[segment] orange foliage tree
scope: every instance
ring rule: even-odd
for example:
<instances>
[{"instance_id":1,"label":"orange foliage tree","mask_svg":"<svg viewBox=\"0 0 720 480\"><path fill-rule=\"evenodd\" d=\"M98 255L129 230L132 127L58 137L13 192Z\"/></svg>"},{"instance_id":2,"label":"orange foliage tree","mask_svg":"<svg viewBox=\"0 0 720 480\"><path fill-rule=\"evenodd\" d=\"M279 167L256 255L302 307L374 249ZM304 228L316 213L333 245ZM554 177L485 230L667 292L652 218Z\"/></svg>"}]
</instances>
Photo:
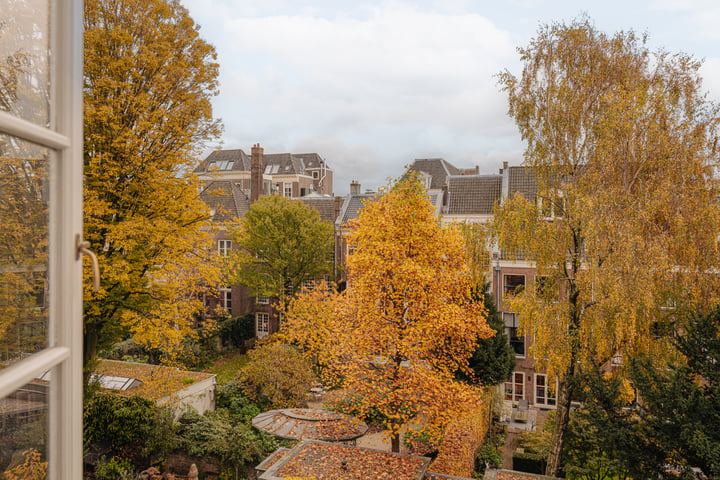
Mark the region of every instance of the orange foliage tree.
<instances>
[{"instance_id":1,"label":"orange foliage tree","mask_svg":"<svg viewBox=\"0 0 720 480\"><path fill-rule=\"evenodd\" d=\"M468 360L479 338L488 338L492 333L486 323L483 306L472 301L470 276L463 237L457 229L440 227L426 193L415 177L397 181L394 187L366 203L363 211L353 223L348 240L355 252L348 257L348 288L341 294L329 293L322 288L300 294L287 311L282 334L285 340L299 345L317 357L322 367L323 381L341 384L350 394L354 406L363 416L373 410L381 414L391 434L393 451L399 451L399 431L413 419L427 425L427 433L437 438L448 422L468 408L479 408L482 402L475 388L453 379L458 369L468 371Z\"/></svg>"}]
</instances>

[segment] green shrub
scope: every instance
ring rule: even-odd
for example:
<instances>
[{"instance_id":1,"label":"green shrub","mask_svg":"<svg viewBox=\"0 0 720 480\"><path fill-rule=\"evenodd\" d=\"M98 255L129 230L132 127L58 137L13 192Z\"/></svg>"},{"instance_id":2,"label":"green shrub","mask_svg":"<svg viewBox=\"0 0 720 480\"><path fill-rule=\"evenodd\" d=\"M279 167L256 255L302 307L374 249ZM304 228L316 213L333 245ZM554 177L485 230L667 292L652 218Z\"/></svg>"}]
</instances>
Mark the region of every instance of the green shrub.
<instances>
[{"instance_id":1,"label":"green shrub","mask_svg":"<svg viewBox=\"0 0 720 480\"><path fill-rule=\"evenodd\" d=\"M305 406L306 398L310 386L315 380L310 360L295 348L277 343L264 343L256 347L248 353L249 360L240 373L239 378L244 393L249 398L263 407L268 406L272 408L289 408Z\"/></svg>"},{"instance_id":2,"label":"green shrub","mask_svg":"<svg viewBox=\"0 0 720 480\"><path fill-rule=\"evenodd\" d=\"M475 464L475 470L480 473L484 473L486 464L494 465L498 467L502 467L502 457L498 448L494 445L486 443L480 446L477 450Z\"/></svg>"},{"instance_id":3,"label":"green shrub","mask_svg":"<svg viewBox=\"0 0 720 480\"><path fill-rule=\"evenodd\" d=\"M227 410L221 409L201 415L192 409L179 418L178 434L181 438L181 447L188 455L203 458L210 456L218 458L224 467L229 467L237 469L260 462L265 456L276 449L278 445L271 436L256 432L251 426L232 417Z\"/></svg>"},{"instance_id":4,"label":"green shrub","mask_svg":"<svg viewBox=\"0 0 720 480\"><path fill-rule=\"evenodd\" d=\"M127 446L140 447L145 454L160 453L173 449L172 414L168 407L157 407L152 401L137 396L133 397L122 397L112 394L96 393L86 404L84 410L84 440L86 445L104 442L109 443L113 449L118 450Z\"/></svg>"},{"instance_id":5,"label":"green shrub","mask_svg":"<svg viewBox=\"0 0 720 480\"><path fill-rule=\"evenodd\" d=\"M104 455L95 466L94 472L96 480L130 480L135 478L135 471L133 463L130 459L118 457L114 457L108 462L106 462Z\"/></svg>"},{"instance_id":6,"label":"green shrub","mask_svg":"<svg viewBox=\"0 0 720 480\"><path fill-rule=\"evenodd\" d=\"M249 400L244 394L240 383L236 380L225 385L217 387L216 392L216 409L224 408L232 415L238 418L238 420L246 423L250 422L253 418L261 412L260 408Z\"/></svg>"},{"instance_id":7,"label":"green shrub","mask_svg":"<svg viewBox=\"0 0 720 480\"><path fill-rule=\"evenodd\" d=\"M227 317L219 321L220 328L219 334L224 346L230 345L234 347L244 347L245 341L255 336L255 318L253 313L249 313L241 316L231 317Z\"/></svg>"},{"instance_id":8,"label":"green shrub","mask_svg":"<svg viewBox=\"0 0 720 480\"><path fill-rule=\"evenodd\" d=\"M547 463L545 458L539 455L531 453L519 453L515 452L513 456L513 470L530 473L541 474L542 476L545 472L546 465Z\"/></svg>"}]
</instances>

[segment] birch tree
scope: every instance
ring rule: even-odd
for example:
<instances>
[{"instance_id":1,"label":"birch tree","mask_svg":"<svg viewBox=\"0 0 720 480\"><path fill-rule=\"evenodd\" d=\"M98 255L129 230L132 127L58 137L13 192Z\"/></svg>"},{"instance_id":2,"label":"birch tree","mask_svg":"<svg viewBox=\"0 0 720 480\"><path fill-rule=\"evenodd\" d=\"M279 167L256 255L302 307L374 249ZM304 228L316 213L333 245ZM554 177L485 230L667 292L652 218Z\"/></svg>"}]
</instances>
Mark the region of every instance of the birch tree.
<instances>
[{"instance_id":1,"label":"birch tree","mask_svg":"<svg viewBox=\"0 0 720 480\"><path fill-rule=\"evenodd\" d=\"M542 285L526 289L509 300L510 308L520 314L522 330L535 339L531 354L559 380L556 425L546 474L555 475L561 462L560 455L576 385L574 379L587 364L603 364L616 354L662 349L662 342L652 341L651 326L665 318L668 305L710 305L717 300L717 276L708 274L718 261L718 214L713 170L717 163L717 106L704 98L698 70L701 63L687 55L650 51L644 38L631 31L607 35L597 30L590 20L584 17L567 24L544 25L527 47L518 49L524 66L519 78L507 71L498 77L509 98L509 114L514 118L527 145L524 164L534 172L538 183L538 198L511 197L497 210L493 226L501 249L529 254L543 280Z\"/></svg>"}]
</instances>

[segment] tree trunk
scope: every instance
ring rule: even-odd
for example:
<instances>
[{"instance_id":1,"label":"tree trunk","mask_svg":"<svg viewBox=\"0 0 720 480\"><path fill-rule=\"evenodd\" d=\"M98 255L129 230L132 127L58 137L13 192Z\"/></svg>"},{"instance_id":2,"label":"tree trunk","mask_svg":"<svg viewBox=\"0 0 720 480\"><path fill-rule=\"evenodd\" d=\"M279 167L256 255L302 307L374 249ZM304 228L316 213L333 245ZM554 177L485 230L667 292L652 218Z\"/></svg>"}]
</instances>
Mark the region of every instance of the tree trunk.
<instances>
[{"instance_id":1,"label":"tree trunk","mask_svg":"<svg viewBox=\"0 0 720 480\"><path fill-rule=\"evenodd\" d=\"M391 438L391 451L397 453L401 452L400 451L400 432L398 429L397 431Z\"/></svg>"},{"instance_id":2,"label":"tree trunk","mask_svg":"<svg viewBox=\"0 0 720 480\"><path fill-rule=\"evenodd\" d=\"M561 457L564 438L569 421L569 416L572 394L569 377L565 376L564 378L559 379L558 386L555 424L546 466L546 475L555 477L561 464Z\"/></svg>"}]
</instances>

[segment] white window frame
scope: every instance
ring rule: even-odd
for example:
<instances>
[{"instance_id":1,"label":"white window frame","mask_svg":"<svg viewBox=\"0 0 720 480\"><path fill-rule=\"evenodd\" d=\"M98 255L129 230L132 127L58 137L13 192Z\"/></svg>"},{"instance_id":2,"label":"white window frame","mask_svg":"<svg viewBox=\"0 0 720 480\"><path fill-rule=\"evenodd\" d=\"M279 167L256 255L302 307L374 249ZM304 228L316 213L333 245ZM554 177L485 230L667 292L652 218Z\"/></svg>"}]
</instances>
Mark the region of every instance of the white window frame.
<instances>
[{"instance_id":1,"label":"white window frame","mask_svg":"<svg viewBox=\"0 0 720 480\"><path fill-rule=\"evenodd\" d=\"M269 304L269 297L267 296L258 294L256 298L257 305L258 304L266 305Z\"/></svg>"},{"instance_id":2,"label":"white window frame","mask_svg":"<svg viewBox=\"0 0 720 480\"><path fill-rule=\"evenodd\" d=\"M283 196L286 197L292 197L292 183L284 183L283 186ZM288 188L289 190L289 195L288 192Z\"/></svg>"},{"instance_id":3,"label":"white window frame","mask_svg":"<svg viewBox=\"0 0 720 480\"><path fill-rule=\"evenodd\" d=\"M221 239L222 240L218 240L218 253L220 257L227 257L230 253L232 250L232 242L231 240Z\"/></svg>"},{"instance_id":4,"label":"white window frame","mask_svg":"<svg viewBox=\"0 0 720 480\"><path fill-rule=\"evenodd\" d=\"M525 390L524 372L520 371L513 371L509 379L504 384L504 397L506 401L518 402L526 399ZM517 391L516 386L521 384L521 394L517 396ZM518 377L521 380L518 383ZM510 398L506 397L510 396Z\"/></svg>"},{"instance_id":5,"label":"white window frame","mask_svg":"<svg viewBox=\"0 0 720 480\"><path fill-rule=\"evenodd\" d=\"M221 308L231 314L232 308L232 295L231 288L225 287L219 289L219 296L220 304Z\"/></svg>"},{"instance_id":6,"label":"white window frame","mask_svg":"<svg viewBox=\"0 0 720 480\"><path fill-rule=\"evenodd\" d=\"M77 257L77 244L82 237L83 97L82 57L83 51L83 4L81 0L59 0L49 3L50 33L50 128L45 128L5 112L0 112L0 132L37 144L52 151L49 182L51 191L49 225L50 252L49 259L49 286L50 290L47 343L46 348L0 371L0 397L5 397L47 371L51 370L50 393L48 400L48 479L74 480L83 477L82 460L83 382L82 257Z\"/></svg>"},{"instance_id":7,"label":"white window frame","mask_svg":"<svg viewBox=\"0 0 720 480\"><path fill-rule=\"evenodd\" d=\"M533 394L534 404L545 408L556 409L557 401L558 381L555 379L554 395L550 395L550 390L548 382L548 375L540 373L535 373L534 378L534 387ZM541 397L538 393L538 378L542 378L544 383L541 387L544 389L544 393ZM548 402L552 399L552 403Z\"/></svg>"},{"instance_id":8,"label":"white window frame","mask_svg":"<svg viewBox=\"0 0 720 480\"><path fill-rule=\"evenodd\" d=\"M270 322L269 313L263 312L256 312L255 316L256 318L256 335L258 339L262 339L270 333Z\"/></svg>"}]
</instances>

